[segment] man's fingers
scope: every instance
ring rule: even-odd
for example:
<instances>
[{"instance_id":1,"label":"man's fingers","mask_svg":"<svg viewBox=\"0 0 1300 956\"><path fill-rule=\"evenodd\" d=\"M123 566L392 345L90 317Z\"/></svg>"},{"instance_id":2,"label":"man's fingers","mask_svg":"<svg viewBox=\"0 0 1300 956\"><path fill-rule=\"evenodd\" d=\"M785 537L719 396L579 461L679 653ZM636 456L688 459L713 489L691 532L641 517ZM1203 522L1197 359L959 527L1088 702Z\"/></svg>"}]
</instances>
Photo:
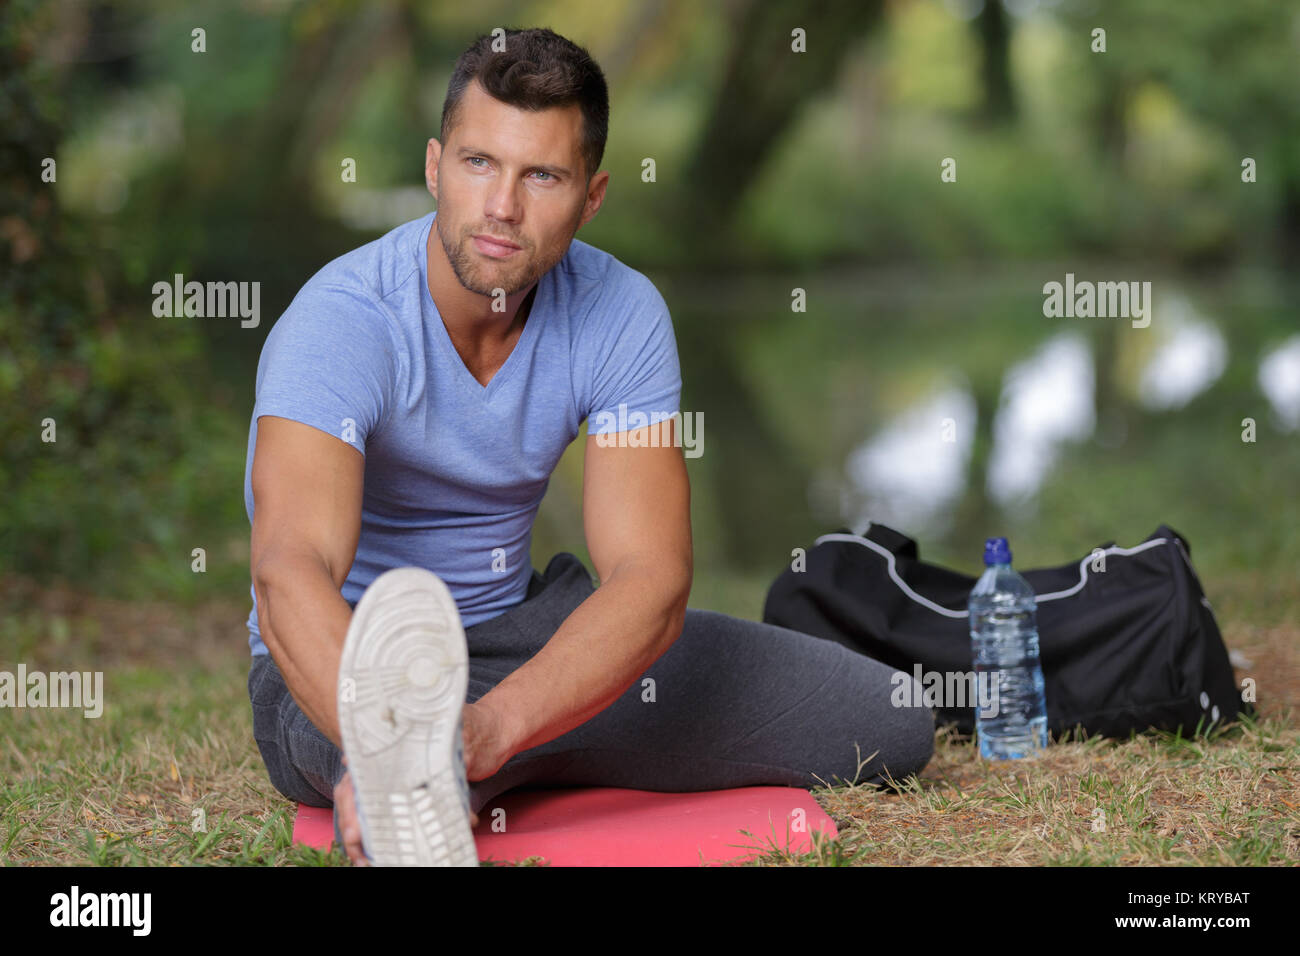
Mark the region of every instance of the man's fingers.
<instances>
[{"instance_id":1,"label":"man's fingers","mask_svg":"<svg viewBox=\"0 0 1300 956\"><path fill-rule=\"evenodd\" d=\"M369 862L364 855L363 847L359 832L356 832L347 842L347 848L348 856L355 866L368 866Z\"/></svg>"},{"instance_id":2,"label":"man's fingers","mask_svg":"<svg viewBox=\"0 0 1300 956\"><path fill-rule=\"evenodd\" d=\"M349 774L345 772L334 791L334 800L339 819L339 828L345 852L350 861L356 866L371 866L370 862L365 856L359 819L356 809L355 794ZM479 821L478 815L472 811L469 813L471 829L477 828Z\"/></svg>"},{"instance_id":3,"label":"man's fingers","mask_svg":"<svg viewBox=\"0 0 1300 956\"><path fill-rule=\"evenodd\" d=\"M345 853L354 865L365 866L370 864L364 855L359 820L355 806L354 792L349 775L345 773L335 789L334 796L339 818L339 827Z\"/></svg>"}]
</instances>

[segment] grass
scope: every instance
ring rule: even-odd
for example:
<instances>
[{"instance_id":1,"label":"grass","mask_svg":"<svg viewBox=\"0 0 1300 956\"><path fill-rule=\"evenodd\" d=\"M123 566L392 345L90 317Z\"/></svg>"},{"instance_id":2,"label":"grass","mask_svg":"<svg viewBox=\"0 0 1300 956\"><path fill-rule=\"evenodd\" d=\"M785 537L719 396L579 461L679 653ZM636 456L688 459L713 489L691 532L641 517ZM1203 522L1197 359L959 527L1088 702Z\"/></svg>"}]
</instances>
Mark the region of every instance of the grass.
<instances>
[{"instance_id":1,"label":"grass","mask_svg":"<svg viewBox=\"0 0 1300 956\"><path fill-rule=\"evenodd\" d=\"M1 669L12 670L21 659L32 670L101 669L104 673L104 712L88 720L79 711L19 709L0 711L0 860L8 864L346 866L342 852L325 853L291 844L292 808L270 785L251 736L251 718L246 690L247 653L240 627L242 601L190 609L31 590L29 585L6 580L0 587L8 611L0 620ZM936 734L936 754L920 777L901 782L898 793L865 786L817 789L813 794L838 825L839 839L815 838L807 852L791 853L776 833L738 833L736 843L755 853L749 865L1294 865L1300 858L1300 735L1295 728L1295 705L1300 699L1300 657L1295 626L1275 625L1274 607L1263 625L1220 620L1228 645L1249 660L1248 672L1259 675L1259 717L1200 735L1147 733L1128 740L1074 739L1057 743L1042 760L1009 766L981 761L973 743L945 729ZM743 585L717 585L718 591L752 607L753 597ZM1251 606L1225 593L1220 606Z\"/></svg>"},{"instance_id":2,"label":"grass","mask_svg":"<svg viewBox=\"0 0 1300 956\"><path fill-rule=\"evenodd\" d=\"M1126 741L1093 738L1058 744L1041 760L1008 767L981 761L973 744L942 731L936 756L921 776L906 781L899 797L866 787L818 791L819 800L839 826L841 847L829 857L851 853L864 862L899 865L968 865L973 864L1127 866L1162 865L1286 865L1300 860L1300 808L1295 799L1300 781L1300 741L1284 719L1268 718L1193 738L1151 732ZM798 859L775 852L765 858L772 862L823 862L831 852L824 848Z\"/></svg>"}]
</instances>

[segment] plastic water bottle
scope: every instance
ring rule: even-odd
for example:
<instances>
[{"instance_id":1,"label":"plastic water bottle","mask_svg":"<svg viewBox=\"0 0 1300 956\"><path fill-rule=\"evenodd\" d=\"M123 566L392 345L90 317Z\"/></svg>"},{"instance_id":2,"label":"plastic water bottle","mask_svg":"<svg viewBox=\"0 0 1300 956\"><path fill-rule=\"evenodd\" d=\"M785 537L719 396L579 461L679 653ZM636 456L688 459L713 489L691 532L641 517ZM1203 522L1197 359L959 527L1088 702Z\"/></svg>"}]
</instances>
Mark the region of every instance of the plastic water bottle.
<instances>
[{"instance_id":1,"label":"plastic water bottle","mask_svg":"<svg viewBox=\"0 0 1300 956\"><path fill-rule=\"evenodd\" d=\"M987 759L1013 759L1036 756L1048 745L1045 687L1041 669L1035 595L1031 586L1011 566L1011 552L1006 538L990 538L986 541L984 559L986 569L971 593L968 604L974 666L979 699L975 702L977 734L981 756Z\"/></svg>"}]
</instances>

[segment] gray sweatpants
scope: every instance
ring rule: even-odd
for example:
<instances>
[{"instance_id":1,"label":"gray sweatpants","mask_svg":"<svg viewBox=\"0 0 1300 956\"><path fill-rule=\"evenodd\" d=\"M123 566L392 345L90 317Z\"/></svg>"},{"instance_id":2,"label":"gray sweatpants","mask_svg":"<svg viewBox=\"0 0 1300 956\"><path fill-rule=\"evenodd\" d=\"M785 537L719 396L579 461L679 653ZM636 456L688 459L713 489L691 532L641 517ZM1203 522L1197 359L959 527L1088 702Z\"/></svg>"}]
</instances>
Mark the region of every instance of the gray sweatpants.
<instances>
[{"instance_id":1,"label":"gray sweatpants","mask_svg":"<svg viewBox=\"0 0 1300 956\"><path fill-rule=\"evenodd\" d=\"M928 707L897 707L890 703L896 680L914 682L907 700L923 699L913 678L840 645L780 627L688 607L680 639L612 704L582 725L549 742L514 755L492 777L470 784L471 806L476 813L503 791L522 786L605 786L683 792L761 785L815 786L851 782L884 783L886 774L899 781L924 767L934 751L934 719ZM495 618L466 629L469 657L468 701L476 701L534 655L594 588L590 574L577 557L566 552L553 556L544 575L534 572L525 601ZM303 715L270 655L254 656L249 677L254 736L274 786L288 799L327 808L343 771L340 750Z\"/></svg>"}]
</instances>

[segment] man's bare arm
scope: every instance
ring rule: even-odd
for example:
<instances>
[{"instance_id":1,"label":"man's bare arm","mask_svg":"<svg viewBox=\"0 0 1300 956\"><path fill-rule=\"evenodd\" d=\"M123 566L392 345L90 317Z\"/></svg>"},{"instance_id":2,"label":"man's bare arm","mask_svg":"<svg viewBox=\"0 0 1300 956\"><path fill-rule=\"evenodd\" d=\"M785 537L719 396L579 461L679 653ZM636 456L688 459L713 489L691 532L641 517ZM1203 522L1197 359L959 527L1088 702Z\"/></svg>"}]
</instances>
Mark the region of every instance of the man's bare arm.
<instances>
[{"instance_id":1,"label":"man's bare arm","mask_svg":"<svg viewBox=\"0 0 1300 956\"><path fill-rule=\"evenodd\" d=\"M353 562L359 537L365 460L355 448L310 426L275 416L260 416L251 478L254 501L250 561L257 600L260 635L282 673L290 693L311 722L340 748L336 690L339 664L352 611L340 592Z\"/></svg>"},{"instance_id":2,"label":"man's bare arm","mask_svg":"<svg viewBox=\"0 0 1300 956\"><path fill-rule=\"evenodd\" d=\"M477 702L492 712L507 758L513 753L537 746L577 727L613 703L681 634L693 573L688 477L681 448L661 440L658 447L630 447L628 442L603 446L589 434L585 448L583 499L584 531L601 586L572 613L541 651ZM671 436L675 423L670 421L663 432ZM660 425L639 430L644 437Z\"/></svg>"}]
</instances>

